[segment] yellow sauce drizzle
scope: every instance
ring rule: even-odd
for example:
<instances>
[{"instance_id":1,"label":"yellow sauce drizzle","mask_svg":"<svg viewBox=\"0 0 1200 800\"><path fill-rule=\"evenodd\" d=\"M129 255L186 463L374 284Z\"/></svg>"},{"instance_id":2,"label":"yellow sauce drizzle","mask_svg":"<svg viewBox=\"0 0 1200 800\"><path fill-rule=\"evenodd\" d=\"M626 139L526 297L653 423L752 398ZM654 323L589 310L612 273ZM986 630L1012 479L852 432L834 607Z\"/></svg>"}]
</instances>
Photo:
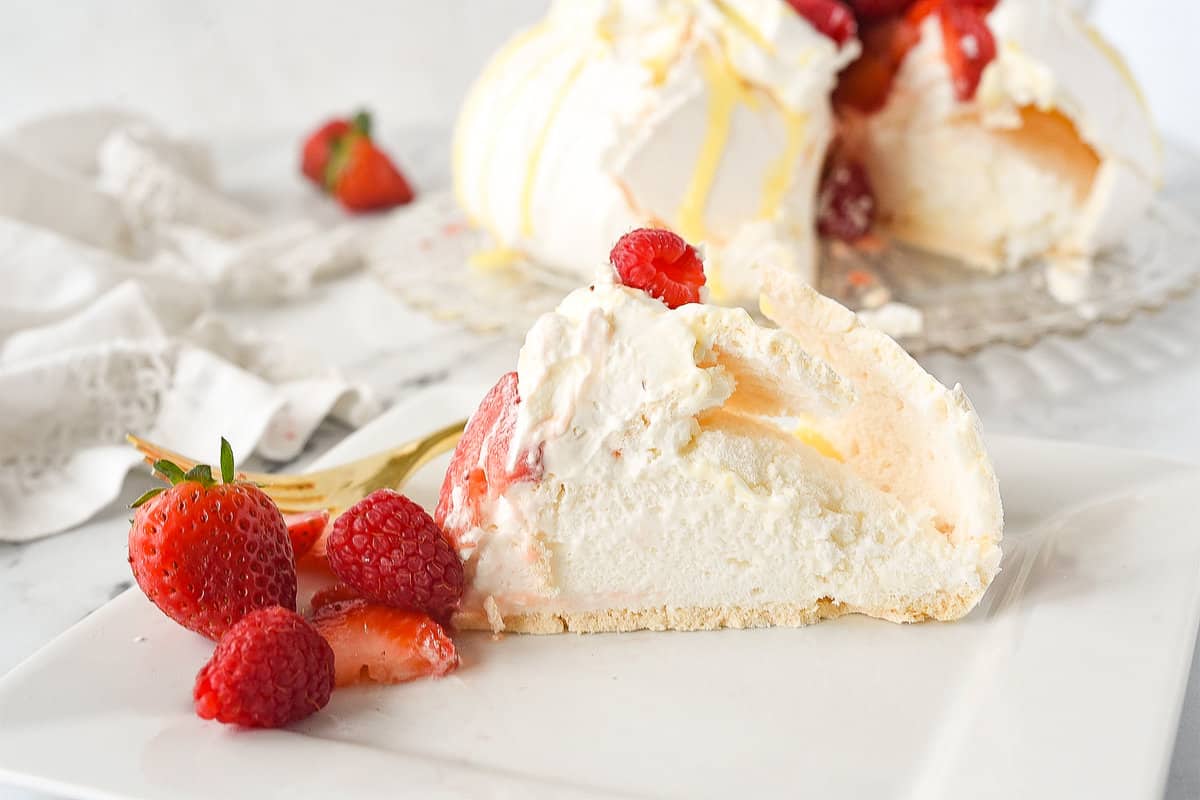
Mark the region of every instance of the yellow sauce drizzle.
<instances>
[{"instance_id":1,"label":"yellow sauce drizzle","mask_svg":"<svg viewBox=\"0 0 1200 800\"><path fill-rule=\"evenodd\" d=\"M621 12L620 4L614 3L607 8L604 13L597 21L596 28L596 32L601 41L610 44L615 43L619 16Z\"/></svg>"},{"instance_id":2,"label":"yellow sauce drizzle","mask_svg":"<svg viewBox=\"0 0 1200 800\"><path fill-rule=\"evenodd\" d=\"M502 120L496 119L495 130L488 130L489 137L480 172L481 180L481 199L480 206L484 217L481 223L488 229L495 241L505 241L489 218L490 204L488 194L489 178L500 138L494 132L503 128ZM510 113L517 104L518 99L554 59L562 56L570 47L561 45L538 60L508 96L508 101L500 105L503 113Z\"/></svg>"},{"instance_id":3,"label":"yellow sauce drizzle","mask_svg":"<svg viewBox=\"0 0 1200 800\"><path fill-rule=\"evenodd\" d=\"M824 456L825 456L844 463L844 458L838 451L828 440L815 430L807 426L801 426L796 430L794 435L803 442L812 447Z\"/></svg>"},{"instance_id":4,"label":"yellow sauce drizzle","mask_svg":"<svg viewBox=\"0 0 1200 800\"><path fill-rule=\"evenodd\" d=\"M714 0L714 4L721 13L732 23L733 27L742 33L764 51L771 54L775 53L774 43L767 39L759 29L754 26L739 12L723 0Z\"/></svg>"},{"instance_id":5,"label":"yellow sauce drizzle","mask_svg":"<svg viewBox=\"0 0 1200 800\"><path fill-rule=\"evenodd\" d=\"M468 262L472 268L485 272L501 271L512 266L522 259L524 255L520 250L504 247L498 247L473 253Z\"/></svg>"},{"instance_id":6,"label":"yellow sauce drizzle","mask_svg":"<svg viewBox=\"0 0 1200 800\"><path fill-rule=\"evenodd\" d=\"M777 215L786 192L790 188L796 165L804 145L807 122L807 115L780 107L781 112L784 116L787 135L785 148L779 159L770 167L764 186L763 201L759 216L764 219L773 219Z\"/></svg>"},{"instance_id":7,"label":"yellow sauce drizzle","mask_svg":"<svg viewBox=\"0 0 1200 800\"><path fill-rule=\"evenodd\" d=\"M705 285L709 292L710 299L717 303L725 303L728 299L727 289L723 280L723 267L720 258L711 250L706 253L704 268L706 280Z\"/></svg>"},{"instance_id":8,"label":"yellow sauce drizzle","mask_svg":"<svg viewBox=\"0 0 1200 800\"><path fill-rule=\"evenodd\" d=\"M679 28L676 40L668 42L666 46L662 47L661 52L645 54L642 60L642 66L649 72L652 86L662 86L666 81L672 68L678 61L680 51L689 36L694 21L690 19L681 19L669 14L667 22Z\"/></svg>"},{"instance_id":9,"label":"yellow sauce drizzle","mask_svg":"<svg viewBox=\"0 0 1200 800\"><path fill-rule=\"evenodd\" d=\"M542 22L514 36L493 58L485 70L480 83L473 88L461 115L461 121L457 128L453 144L452 161L455 194L461 206L467 207L465 187L465 173L463 164L465 144L468 137L467 133L482 97L487 93L487 88L503 71L508 62L531 41L541 35L547 27L546 23ZM515 90L523 89L524 83Z\"/></svg>"},{"instance_id":10,"label":"yellow sauce drizzle","mask_svg":"<svg viewBox=\"0 0 1200 800\"><path fill-rule=\"evenodd\" d=\"M759 300L759 309L762 314L770 319L775 320L776 318L775 314L776 310L773 303L770 300L765 293L760 293Z\"/></svg>"},{"instance_id":11,"label":"yellow sauce drizzle","mask_svg":"<svg viewBox=\"0 0 1200 800\"><path fill-rule=\"evenodd\" d=\"M567 95L589 60L589 56L585 54L570 71L549 107L547 114L530 154L521 199L521 233L527 237L532 236L534 232L532 209L533 194L541 158L550 131Z\"/></svg>"},{"instance_id":12,"label":"yellow sauce drizzle","mask_svg":"<svg viewBox=\"0 0 1200 800\"><path fill-rule=\"evenodd\" d=\"M693 243L708 239L705 221L706 206L729 136L734 111L739 99L754 102L730 65L721 61L709 50L704 50L700 56L702 71L709 88L707 129L696 167L685 192L676 224L677 233Z\"/></svg>"},{"instance_id":13,"label":"yellow sauce drizzle","mask_svg":"<svg viewBox=\"0 0 1200 800\"><path fill-rule=\"evenodd\" d=\"M660 86L664 84L671 68L675 62L675 53L672 51L667 51L662 54L644 59L642 63L645 68L651 73L651 85L656 86Z\"/></svg>"}]
</instances>

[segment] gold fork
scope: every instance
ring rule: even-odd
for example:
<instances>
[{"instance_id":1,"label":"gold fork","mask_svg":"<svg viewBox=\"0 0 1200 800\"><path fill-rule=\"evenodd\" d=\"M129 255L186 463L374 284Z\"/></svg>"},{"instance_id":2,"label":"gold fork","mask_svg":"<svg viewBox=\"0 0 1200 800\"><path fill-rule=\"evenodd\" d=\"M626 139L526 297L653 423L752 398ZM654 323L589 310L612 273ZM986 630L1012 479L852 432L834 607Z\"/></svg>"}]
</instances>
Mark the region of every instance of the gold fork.
<instances>
[{"instance_id":1,"label":"gold fork","mask_svg":"<svg viewBox=\"0 0 1200 800\"><path fill-rule=\"evenodd\" d=\"M421 438L364 458L332 468L304 474L282 474L239 472L240 476L261 486L285 514L325 509L335 516L375 490L382 488L399 489L409 481L419 468L435 457L452 449L461 437L466 420L454 423ZM163 459L173 462L186 472L199 462L129 433L127 440L143 455L146 462L152 465Z\"/></svg>"}]
</instances>

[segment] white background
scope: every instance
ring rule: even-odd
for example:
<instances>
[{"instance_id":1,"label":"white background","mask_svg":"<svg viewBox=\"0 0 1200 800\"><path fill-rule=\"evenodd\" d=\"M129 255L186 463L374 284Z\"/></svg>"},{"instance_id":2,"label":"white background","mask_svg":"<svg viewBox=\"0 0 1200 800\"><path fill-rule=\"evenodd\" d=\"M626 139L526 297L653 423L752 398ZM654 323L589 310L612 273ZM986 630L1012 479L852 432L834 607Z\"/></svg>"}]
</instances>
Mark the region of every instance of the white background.
<instances>
[{"instance_id":1,"label":"white background","mask_svg":"<svg viewBox=\"0 0 1200 800\"><path fill-rule=\"evenodd\" d=\"M448 125L470 81L488 55L514 29L540 16L546 0L267 0L0 0L0 127L63 106L116 103L149 113L178 132L208 134L296 132L330 112L364 104L376 110L385 127ZM1097 0L1093 13L1098 26L1125 52L1164 131L1200 143L1200 35L1200 4L1190 0Z\"/></svg>"},{"instance_id":2,"label":"white background","mask_svg":"<svg viewBox=\"0 0 1200 800\"><path fill-rule=\"evenodd\" d=\"M44 112L91 105L121 105L154 117L174 132L228 140L282 136L293 139L322 117L362 106L370 106L385 129L448 127L470 81L490 52L516 28L540 16L546 0L169 0L0 0L0 129ZM1184 347L1188 358L1127 383L1027 397L1005 395L995 380L979 406L990 431L1027 433L1142 448L1200 461L1199 367L1195 348ZM1098 26L1126 55L1166 136L1200 148L1200 6L1195 0L1097 0L1093 15ZM1200 797L1200 675L1195 673L1171 769L1171 798ZM1028 359L998 347L975 360L971 367L989 375ZM1098 330L1088 341L1125 346L1141 329ZM930 365L940 377L956 377L969 367L947 359ZM1073 342L1050 342L1030 355L1034 359L1076 346ZM1193 320L1178 319L1192 312L1182 307L1175 310L1176 329L1197 330Z\"/></svg>"}]
</instances>

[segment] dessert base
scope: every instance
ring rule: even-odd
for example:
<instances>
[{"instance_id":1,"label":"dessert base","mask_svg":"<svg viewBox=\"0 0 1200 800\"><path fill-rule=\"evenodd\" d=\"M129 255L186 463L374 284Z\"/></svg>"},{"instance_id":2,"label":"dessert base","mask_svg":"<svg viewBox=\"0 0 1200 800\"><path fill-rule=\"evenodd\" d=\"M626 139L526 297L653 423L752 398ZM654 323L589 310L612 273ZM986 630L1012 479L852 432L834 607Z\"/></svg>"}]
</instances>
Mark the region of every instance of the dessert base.
<instances>
[{"instance_id":1,"label":"dessert base","mask_svg":"<svg viewBox=\"0 0 1200 800\"><path fill-rule=\"evenodd\" d=\"M775 627L800 627L849 614L859 613L897 623L960 619L978 600L978 595L962 596L944 595L916 601L907 606L865 609L852 607L823 597L814 604L774 603L751 607L726 606L710 607L682 607L658 606L641 609L615 609L569 613L545 612L489 616L483 611L463 611L455 615L453 622L459 629L538 634L627 632L641 630L661 631L672 630L686 631Z\"/></svg>"}]
</instances>

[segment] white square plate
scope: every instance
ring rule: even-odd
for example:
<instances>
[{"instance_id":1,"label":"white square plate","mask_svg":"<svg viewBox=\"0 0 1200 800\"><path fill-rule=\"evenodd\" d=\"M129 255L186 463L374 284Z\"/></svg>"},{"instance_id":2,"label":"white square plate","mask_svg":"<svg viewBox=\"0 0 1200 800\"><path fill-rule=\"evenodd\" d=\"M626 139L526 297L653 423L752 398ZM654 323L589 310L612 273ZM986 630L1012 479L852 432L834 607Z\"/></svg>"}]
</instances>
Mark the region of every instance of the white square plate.
<instances>
[{"instance_id":1,"label":"white square plate","mask_svg":"<svg viewBox=\"0 0 1200 800\"><path fill-rule=\"evenodd\" d=\"M200 721L190 710L191 683L212 645L168 621L133 589L89 617L0 680L0 779L87 798L186 799L471 797L764 796L961 798L1157 797L1162 788L1200 612L1200 469L1128 452L1000 437L990 442L1003 489L1007 518L1003 570L975 613L959 623L903 626L849 617L802 629L537 637L460 635L463 667L450 677L401 686L340 689L327 709L287 731L247 732ZM421 394L354 435L321 461L326 465L348 460L432 429L472 410L484 387L443 387ZM435 497L445 459L424 470L409 492L428 505Z\"/></svg>"}]
</instances>

